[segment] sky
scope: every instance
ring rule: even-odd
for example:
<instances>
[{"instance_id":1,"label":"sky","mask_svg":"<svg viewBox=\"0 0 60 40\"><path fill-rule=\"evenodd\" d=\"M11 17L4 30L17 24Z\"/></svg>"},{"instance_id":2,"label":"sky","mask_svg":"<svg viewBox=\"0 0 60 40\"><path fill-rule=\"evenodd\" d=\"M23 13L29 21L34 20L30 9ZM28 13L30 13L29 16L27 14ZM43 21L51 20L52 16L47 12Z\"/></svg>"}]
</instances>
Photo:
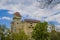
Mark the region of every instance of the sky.
<instances>
[{"instance_id":1,"label":"sky","mask_svg":"<svg viewBox=\"0 0 60 40\"><path fill-rule=\"evenodd\" d=\"M10 24L12 20L14 12L15 13L16 12L20 12L21 16L22 14L22 19L28 19L28 18L32 19L36 19L42 21L46 21L51 24L54 24L58 30L59 28L60 30L60 0L0 0L0 24L4 24L9 28L10 28Z\"/></svg>"}]
</instances>

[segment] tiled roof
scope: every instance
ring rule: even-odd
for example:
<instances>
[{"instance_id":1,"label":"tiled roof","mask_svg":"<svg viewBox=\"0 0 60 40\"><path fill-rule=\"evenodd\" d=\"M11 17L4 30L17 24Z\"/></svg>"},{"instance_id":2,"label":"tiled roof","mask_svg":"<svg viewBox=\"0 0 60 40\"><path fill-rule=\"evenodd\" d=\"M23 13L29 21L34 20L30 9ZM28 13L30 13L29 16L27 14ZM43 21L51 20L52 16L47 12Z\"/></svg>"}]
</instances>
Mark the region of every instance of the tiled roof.
<instances>
[{"instance_id":1,"label":"tiled roof","mask_svg":"<svg viewBox=\"0 0 60 40\"><path fill-rule=\"evenodd\" d=\"M21 16L19 12L16 12L13 14L19 17L21 17Z\"/></svg>"},{"instance_id":2,"label":"tiled roof","mask_svg":"<svg viewBox=\"0 0 60 40\"><path fill-rule=\"evenodd\" d=\"M32 22L36 23L41 22L39 20L27 19L23 20L26 22Z\"/></svg>"}]
</instances>

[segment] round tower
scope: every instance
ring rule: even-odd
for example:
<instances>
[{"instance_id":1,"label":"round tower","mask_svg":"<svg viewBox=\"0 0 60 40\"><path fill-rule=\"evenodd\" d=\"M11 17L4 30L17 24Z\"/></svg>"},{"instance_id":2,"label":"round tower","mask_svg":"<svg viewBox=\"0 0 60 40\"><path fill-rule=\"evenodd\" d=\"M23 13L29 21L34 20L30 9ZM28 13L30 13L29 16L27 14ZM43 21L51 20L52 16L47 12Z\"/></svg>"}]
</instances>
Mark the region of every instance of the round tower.
<instances>
[{"instance_id":1,"label":"round tower","mask_svg":"<svg viewBox=\"0 0 60 40\"><path fill-rule=\"evenodd\" d=\"M22 27L21 26L21 16L19 12L15 12L14 15L13 19L14 25L12 28L13 30L13 32L18 33Z\"/></svg>"}]
</instances>

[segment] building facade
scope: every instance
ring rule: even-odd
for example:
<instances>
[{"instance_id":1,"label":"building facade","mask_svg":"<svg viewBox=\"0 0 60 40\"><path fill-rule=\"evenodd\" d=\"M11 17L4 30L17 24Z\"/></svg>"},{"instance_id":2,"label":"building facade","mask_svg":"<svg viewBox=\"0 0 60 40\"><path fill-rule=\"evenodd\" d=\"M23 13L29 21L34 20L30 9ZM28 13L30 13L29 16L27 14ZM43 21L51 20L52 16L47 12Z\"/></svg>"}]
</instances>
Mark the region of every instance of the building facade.
<instances>
[{"instance_id":1,"label":"building facade","mask_svg":"<svg viewBox=\"0 0 60 40\"><path fill-rule=\"evenodd\" d=\"M41 22L38 20L28 19L24 19L24 21L21 20L22 17L19 12L15 12L17 13L14 13L13 21L11 23L11 32L15 33L19 33L21 31L19 30L24 30L24 32L28 35L30 35L33 30L33 29L38 22Z\"/></svg>"}]
</instances>

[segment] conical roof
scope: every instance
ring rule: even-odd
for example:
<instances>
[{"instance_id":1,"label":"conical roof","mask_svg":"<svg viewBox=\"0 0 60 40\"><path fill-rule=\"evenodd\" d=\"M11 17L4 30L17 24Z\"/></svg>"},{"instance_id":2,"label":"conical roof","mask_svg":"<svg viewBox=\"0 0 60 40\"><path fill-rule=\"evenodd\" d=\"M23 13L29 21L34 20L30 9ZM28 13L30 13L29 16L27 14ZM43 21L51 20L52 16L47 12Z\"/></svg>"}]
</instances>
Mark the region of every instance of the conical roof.
<instances>
[{"instance_id":1,"label":"conical roof","mask_svg":"<svg viewBox=\"0 0 60 40\"><path fill-rule=\"evenodd\" d=\"M16 12L13 14L19 17L21 17L21 16L19 12Z\"/></svg>"}]
</instances>

